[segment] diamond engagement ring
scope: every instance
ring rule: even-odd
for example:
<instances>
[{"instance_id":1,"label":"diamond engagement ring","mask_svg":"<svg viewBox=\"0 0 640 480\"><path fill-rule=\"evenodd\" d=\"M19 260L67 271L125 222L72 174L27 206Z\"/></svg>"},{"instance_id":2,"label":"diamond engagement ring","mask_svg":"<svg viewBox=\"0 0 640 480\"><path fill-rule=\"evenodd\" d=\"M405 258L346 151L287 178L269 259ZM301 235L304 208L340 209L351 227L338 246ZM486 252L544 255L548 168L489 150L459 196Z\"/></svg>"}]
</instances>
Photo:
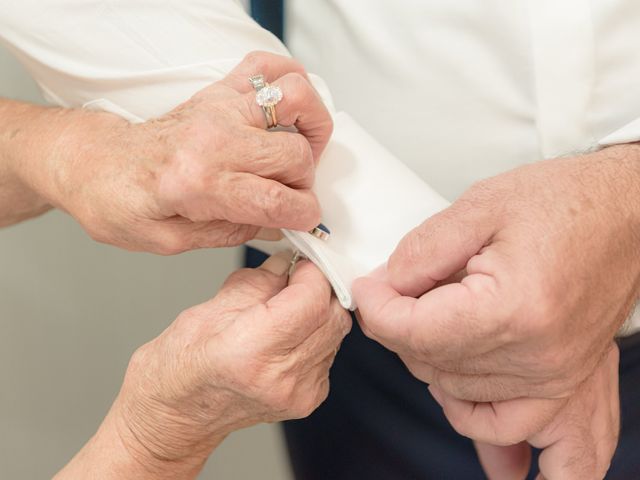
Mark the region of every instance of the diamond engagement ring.
<instances>
[{"instance_id":1,"label":"diamond engagement ring","mask_svg":"<svg viewBox=\"0 0 640 480\"><path fill-rule=\"evenodd\" d=\"M262 108L266 118L268 130L277 126L277 119L275 106L283 99L283 93L279 86L273 86L266 82L265 83L264 75L256 75L249 78L249 81L256 91L256 103Z\"/></svg>"}]
</instances>

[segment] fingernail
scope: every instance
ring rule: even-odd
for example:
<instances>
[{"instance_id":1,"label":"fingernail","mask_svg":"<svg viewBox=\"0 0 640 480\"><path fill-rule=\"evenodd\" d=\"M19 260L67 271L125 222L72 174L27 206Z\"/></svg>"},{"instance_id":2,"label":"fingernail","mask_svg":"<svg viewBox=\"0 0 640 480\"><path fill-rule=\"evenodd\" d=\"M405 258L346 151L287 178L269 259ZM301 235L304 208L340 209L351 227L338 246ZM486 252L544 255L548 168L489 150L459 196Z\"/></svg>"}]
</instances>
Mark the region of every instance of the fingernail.
<instances>
[{"instance_id":1,"label":"fingernail","mask_svg":"<svg viewBox=\"0 0 640 480\"><path fill-rule=\"evenodd\" d=\"M290 250L286 250L271 256L262 264L260 268L264 269L278 276L281 276L288 272L293 255L293 252Z\"/></svg>"},{"instance_id":2,"label":"fingernail","mask_svg":"<svg viewBox=\"0 0 640 480\"><path fill-rule=\"evenodd\" d=\"M284 237L281 231L277 229L265 228L261 228L256 235L256 239L268 241L279 241Z\"/></svg>"}]
</instances>

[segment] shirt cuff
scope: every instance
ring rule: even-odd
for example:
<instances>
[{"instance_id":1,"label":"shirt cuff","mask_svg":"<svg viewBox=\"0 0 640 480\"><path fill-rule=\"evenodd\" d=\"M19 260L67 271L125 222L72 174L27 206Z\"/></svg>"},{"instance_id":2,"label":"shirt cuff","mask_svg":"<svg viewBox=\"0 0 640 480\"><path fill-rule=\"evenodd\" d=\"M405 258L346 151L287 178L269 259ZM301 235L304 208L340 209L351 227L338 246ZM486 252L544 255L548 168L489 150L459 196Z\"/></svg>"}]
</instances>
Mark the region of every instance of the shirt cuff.
<instances>
[{"instance_id":1,"label":"shirt cuff","mask_svg":"<svg viewBox=\"0 0 640 480\"><path fill-rule=\"evenodd\" d=\"M627 124L621 128L611 133L599 141L598 144L603 147L612 145L629 143L640 142L640 118L638 118Z\"/></svg>"}]
</instances>

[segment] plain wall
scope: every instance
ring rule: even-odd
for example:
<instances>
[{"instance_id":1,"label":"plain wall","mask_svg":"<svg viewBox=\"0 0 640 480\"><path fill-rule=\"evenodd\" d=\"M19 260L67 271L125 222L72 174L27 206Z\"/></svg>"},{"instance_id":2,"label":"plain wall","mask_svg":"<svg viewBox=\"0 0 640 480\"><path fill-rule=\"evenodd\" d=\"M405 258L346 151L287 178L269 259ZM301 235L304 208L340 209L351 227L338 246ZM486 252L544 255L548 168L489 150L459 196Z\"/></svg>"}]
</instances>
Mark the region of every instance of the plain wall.
<instances>
[{"instance_id":1,"label":"plain wall","mask_svg":"<svg viewBox=\"0 0 640 480\"><path fill-rule=\"evenodd\" d=\"M131 352L163 330L181 310L210 298L225 278L239 263L240 251L236 249L198 251L171 257L127 252L93 242L69 216L55 211L34 220L0 230L0 427L0 478L17 480L49 478L74 455L96 430L118 390ZM213 455L200 479L290 479L279 429L272 425L264 425L234 433ZM40 102L37 88L20 67L6 52L0 49L0 96Z\"/></svg>"}]
</instances>

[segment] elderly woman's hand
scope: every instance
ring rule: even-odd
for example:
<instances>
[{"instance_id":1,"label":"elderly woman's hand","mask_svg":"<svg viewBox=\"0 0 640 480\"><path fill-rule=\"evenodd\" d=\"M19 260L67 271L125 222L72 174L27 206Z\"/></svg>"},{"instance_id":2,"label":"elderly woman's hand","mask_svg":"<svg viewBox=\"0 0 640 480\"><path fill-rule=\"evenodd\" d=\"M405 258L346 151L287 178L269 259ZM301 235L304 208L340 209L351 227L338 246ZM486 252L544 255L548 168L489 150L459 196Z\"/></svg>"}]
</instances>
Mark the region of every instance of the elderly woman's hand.
<instances>
[{"instance_id":1,"label":"elderly woman's hand","mask_svg":"<svg viewBox=\"0 0 640 480\"><path fill-rule=\"evenodd\" d=\"M332 119L301 65L290 58L261 52L249 55L224 79L204 89L162 117L135 126L112 114L66 109L26 107L15 121L15 160L10 163L13 174L46 202L70 213L94 239L128 249L170 254L201 247L216 247L240 244L254 237L261 227L308 230L320 222L320 206L311 190L317 161L332 133ZM256 101L256 94L248 78L263 73L267 81L280 87L284 96L276 108L279 125L295 127L296 131L266 132L266 116ZM28 142L28 148L21 144L20 139Z\"/></svg>"},{"instance_id":2,"label":"elderly woman's hand","mask_svg":"<svg viewBox=\"0 0 640 480\"><path fill-rule=\"evenodd\" d=\"M288 281L289 256L277 255L269 259L261 268L241 270L231 275L220 291L212 300L185 311L158 337L136 351L131 360L121 392L97 435L61 474L60 478L107 478L104 461L115 478L191 478L196 475L213 449L232 431L255 424L307 416L327 397L329 386L328 372L341 341L351 328L350 316L340 306L323 275L309 262L300 262ZM106 456L103 461L95 462L100 450Z\"/></svg>"}]
</instances>

